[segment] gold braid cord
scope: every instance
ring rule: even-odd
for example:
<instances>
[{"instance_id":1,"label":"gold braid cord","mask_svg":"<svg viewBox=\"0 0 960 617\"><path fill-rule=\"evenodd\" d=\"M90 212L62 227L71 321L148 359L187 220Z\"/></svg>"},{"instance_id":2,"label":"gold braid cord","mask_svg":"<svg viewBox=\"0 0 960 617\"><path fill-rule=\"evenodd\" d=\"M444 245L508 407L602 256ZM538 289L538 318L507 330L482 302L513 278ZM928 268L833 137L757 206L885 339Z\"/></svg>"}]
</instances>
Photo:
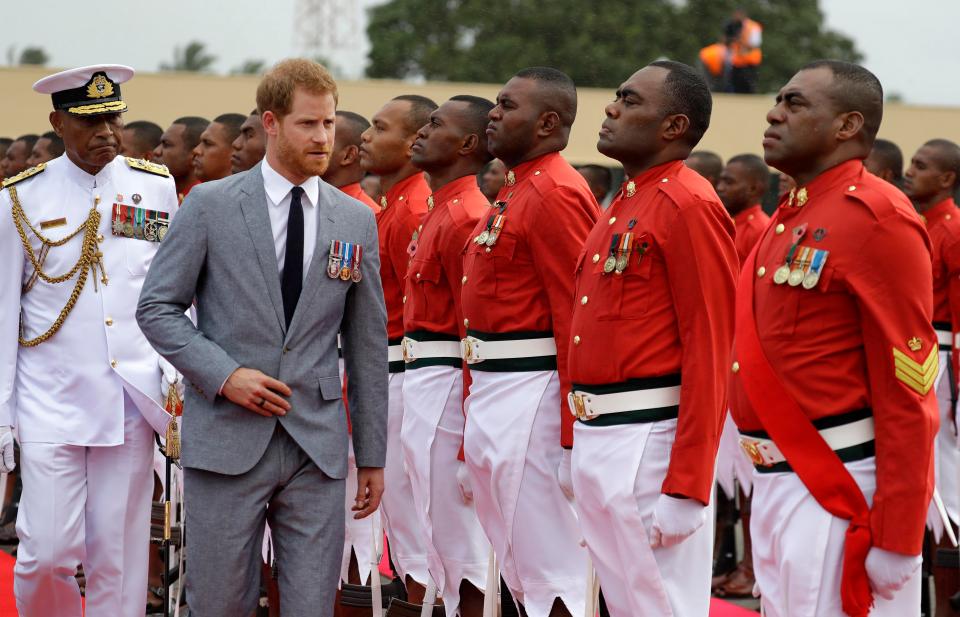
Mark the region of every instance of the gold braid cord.
<instances>
[{"instance_id":1,"label":"gold braid cord","mask_svg":"<svg viewBox=\"0 0 960 617\"><path fill-rule=\"evenodd\" d=\"M107 282L102 261L102 253L98 250L97 237L101 216L97 209L98 202L92 208L86 221L72 233L60 240L53 241L43 236L29 221L20 203L14 186L8 186L12 204L13 220L25 251L37 275L49 284L58 284L78 276L69 299L57 318L46 332L32 339L23 339L22 326L18 344L25 347L37 346L52 337L59 330L74 307L84 287L91 271L96 278L96 268L100 268L103 284ZM43 260L38 258L26 234L24 227L30 230L41 242L45 248L62 246L82 232L83 236L81 252L77 262L67 273L53 277L42 270Z\"/></svg>"}]
</instances>

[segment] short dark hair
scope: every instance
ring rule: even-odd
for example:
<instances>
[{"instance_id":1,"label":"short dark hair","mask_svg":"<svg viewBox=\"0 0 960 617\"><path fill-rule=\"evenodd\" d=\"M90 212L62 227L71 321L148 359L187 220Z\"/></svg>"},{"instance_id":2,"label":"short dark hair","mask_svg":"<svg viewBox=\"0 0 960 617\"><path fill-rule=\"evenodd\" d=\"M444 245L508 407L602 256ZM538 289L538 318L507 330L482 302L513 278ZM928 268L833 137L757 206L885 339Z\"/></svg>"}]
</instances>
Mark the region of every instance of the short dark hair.
<instances>
[{"instance_id":1,"label":"short dark hair","mask_svg":"<svg viewBox=\"0 0 960 617\"><path fill-rule=\"evenodd\" d=\"M886 168L892 171L894 181L898 182L902 177L904 161L901 149L893 142L889 140L877 138L873 144L871 154L875 156L882 164Z\"/></svg>"},{"instance_id":2,"label":"short dark hair","mask_svg":"<svg viewBox=\"0 0 960 617\"><path fill-rule=\"evenodd\" d=\"M391 100L396 101L405 101L410 103L410 111L406 119L406 127L409 134L414 134L422 127L429 122L430 114L439 107L432 99L424 96L412 94L398 95Z\"/></svg>"},{"instance_id":3,"label":"short dark hair","mask_svg":"<svg viewBox=\"0 0 960 617\"><path fill-rule=\"evenodd\" d=\"M187 148L191 150L196 147L200 140L200 136L209 124L209 120L201 117L191 116L185 116L175 120L172 124L179 124L185 126L184 139Z\"/></svg>"},{"instance_id":4,"label":"short dark hair","mask_svg":"<svg viewBox=\"0 0 960 617\"><path fill-rule=\"evenodd\" d=\"M29 152L33 147L36 143L40 136L36 134L27 134L19 136L12 141L23 141L26 145Z\"/></svg>"},{"instance_id":5,"label":"short dark hair","mask_svg":"<svg viewBox=\"0 0 960 617\"><path fill-rule=\"evenodd\" d=\"M719 177L723 170L724 164L722 158L713 151L701 150L691 152L688 156L687 159L695 158L701 161L704 173L715 179Z\"/></svg>"},{"instance_id":6,"label":"short dark hair","mask_svg":"<svg viewBox=\"0 0 960 617\"><path fill-rule=\"evenodd\" d=\"M0 137L0 146L8 147L12 144L14 140L13 138L5 137Z\"/></svg>"},{"instance_id":7,"label":"short dark hair","mask_svg":"<svg viewBox=\"0 0 960 617\"><path fill-rule=\"evenodd\" d=\"M48 131L39 137L50 140L50 146L48 147L48 151L52 158L56 158L65 153L65 146L62 138L53 131Z\"/></svg>"},{"instance_id":8,"label":"short dark hair","mask_svg":"<svg viewBox=\"0 0 960 617\"><path fill-rule=\"evenodd\" d=\"M550 91L548 96L542 97L541 102L545 108L558 114L562 125L569 130L575 120L577 112L577 95L576 86L572 78L560 70L550 67L537 66L523 69L517 72L514 77L536 81Z\"/></svg>"},{"instance_id":9,"label":"short dark hair","mask_svg":"<svg viewBox=\"0 0 960 617\"><path fill-rule=\"evenodd\" d=\"M486 127L489 120L488 115L495 105L493 102L486 98L470 95L455 95L448 100L452 101L461 102L467 105L468 116L467 117L469 124L468 128L469 132L478 136L480 142L477 152L477 156L485 163L489 161L493 158L487 148Z\"/></svg>"},{"instance_id":10,"label":"short dark hair","mask_svg":"<svg viewBox=\"0 0 960 617\"><path fill-rule=\"evenodd\" d=\"M239 136L241 127L243 123L249 116L237 113L226 113L215 117L213 121L222 125L227 129L227 139L230 144Z\"/></svg>"},{"instance_id":11,"label":"short dark hair","mask_svg":"<svg viewBox=\"0 0 960 617\"><path fill-rule=\"evenodd\" d=\"M927 141L923 146L933 148L937 150L935 157L936 163L941 170L948 172L954 172L955 178L953 188L956 189L960 184L960 147L956 143L946 139L938 138Z\"/></svg>"},{"instance_id":12,"label":"short dark hair","mask_svg":"<svg viewBox=\"0 0 960 617\"><path fill-rule=\"evenodd\" d=\"M666 69L669 72L664 82L665 103L663 111L666 115L683 114L689 119L690 124L684 136L685 142L692 148L698 144L709 127L712 110L712 97L708 86L698 71L683 63L667 60L658 60L649 65Z\"/></svg>"},{"instance_id":13,"label":"short dark hair","mask_svg":"<svg viewBox=\"0 0 960 617\"><path fill-rule=\"evenodd\" d=\"M839 112L858 111L864 116L864 132L867 144L872 146L882 121L883 109L883 89L880 81L874 74L862 66L848 62L830 59L813 61L802 67L801 71L827 67L833 74L833 86L829 94Z\"/></svg>"},{"instance_id":14,"label":"short dark hair","mask_svg":"<svg viewBox=\"0 0 960 617\"><path fill-rule=\"evenodd\" d=\"M136 142L134 150L138 152L149 152L153 150L160 144L163 131L160 126L152 122L143 120L127 123L124 128L128 130L132 131L133 139Z\"/></svg>"},{"instance_id":15,"label":"short dark hair","mask_svg":"<svg viewBox=\"0 0 960 617\"><path fill-rule=\"evenodd\" d=\"M733 157L727 161L727 165L736 163L744 167L751 178L761 183L766 187L769 182L770 172L768 166L760 156L753 154L741 154Z\"/></svg>"},{"instance_id":16,"label":"short dark hair","mask_svg":"<svg viewBox=\"0 0 960 617\"><path fill-rule=\"evenodd\" d=\"M581 165L576 169L581 172L586 171L595 175L597 182L606 186L608 190L612 182L612 174L610 168L604 166L593 164L587 164Z\"/></svg>"},{"instance_id":17,"label":"short dark hair","mask_svg":"<svg viewBox=\"0 0 960 617\"><path fill-rule=\"evenodd\" d=\"M363 116L352 111L338 110L336 116L346 121L349 134L348 143L359 146L361 142L360 135L370 127L370 122Z\"/></svg>"}]
</instances>

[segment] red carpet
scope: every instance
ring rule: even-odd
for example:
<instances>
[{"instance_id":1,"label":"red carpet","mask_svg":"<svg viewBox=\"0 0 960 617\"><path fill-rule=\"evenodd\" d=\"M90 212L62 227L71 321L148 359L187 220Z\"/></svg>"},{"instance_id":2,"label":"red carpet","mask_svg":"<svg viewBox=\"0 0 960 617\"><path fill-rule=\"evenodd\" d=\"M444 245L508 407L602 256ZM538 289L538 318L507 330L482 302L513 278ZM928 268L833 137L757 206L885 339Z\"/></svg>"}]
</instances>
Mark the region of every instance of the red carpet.
<instances>
[{"instance_id":1,"label":"red carpet","mask_svg":"<svg viewBox=\"0 0 960 617\"><path fill-rule=\"evenodd\" d=\"M14 558L4 552L0 552L0 617L17 617L13 593L13 576ZM756 617L758 613L744 609L718 599L713 599L711 604L710 617Z\"/></svg>"}]
</instances>

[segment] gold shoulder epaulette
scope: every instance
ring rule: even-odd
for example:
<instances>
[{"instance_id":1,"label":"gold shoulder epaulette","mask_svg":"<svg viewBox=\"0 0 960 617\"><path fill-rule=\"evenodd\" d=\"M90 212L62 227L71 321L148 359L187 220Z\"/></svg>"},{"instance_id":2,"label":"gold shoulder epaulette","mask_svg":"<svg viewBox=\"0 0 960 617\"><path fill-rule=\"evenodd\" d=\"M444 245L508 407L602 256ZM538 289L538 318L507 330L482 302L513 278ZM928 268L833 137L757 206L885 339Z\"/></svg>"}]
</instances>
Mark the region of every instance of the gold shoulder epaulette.
<instances>
[{"instance_id":1,"label":"gold shoulder epaulette","mask_svg":"<svg viewBox=\"0 0 960 617\"><path fill-rule=\"evenodd\" d=\"M165 177L169 177L170 173L167 167L164 165L140 159L129 157L125 157L126 162L130 168Z\"/></svg>"},{"instance_id":2,"label":"gold shoulder epaulette","mask_svg":"<svg viewBox=\"0 0 960 617\"><path fill-rule=\"evenodd\" d=\"M27 169L20 173L10 177L6 178L2 181L2 189L38 174L44 171L46 167L46 163L41 163L33 167Z\"/></svg>"}]
</instances>

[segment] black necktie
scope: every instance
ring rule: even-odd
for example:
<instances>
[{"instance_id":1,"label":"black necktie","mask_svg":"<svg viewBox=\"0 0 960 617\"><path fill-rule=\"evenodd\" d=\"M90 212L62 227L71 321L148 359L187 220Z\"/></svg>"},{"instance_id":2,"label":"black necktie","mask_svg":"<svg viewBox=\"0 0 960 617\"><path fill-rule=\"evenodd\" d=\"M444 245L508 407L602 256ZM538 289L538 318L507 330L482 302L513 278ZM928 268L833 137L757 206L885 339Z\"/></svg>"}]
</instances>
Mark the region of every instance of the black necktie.
<instances>
[{"instance_id":1,"label":"black necktie","mask_svg":"<svg viewBox=\"0 0 960 617\"><path fill-rule=\"evenodd\" d=\"M293 317L301 291L303 274L304 232L304 217L301 203L302 187L294 186L291 191L291 197L287 228L284 266L281 283L281 288L286 324L288 328Z\"/></svg>"}]
</instances>

